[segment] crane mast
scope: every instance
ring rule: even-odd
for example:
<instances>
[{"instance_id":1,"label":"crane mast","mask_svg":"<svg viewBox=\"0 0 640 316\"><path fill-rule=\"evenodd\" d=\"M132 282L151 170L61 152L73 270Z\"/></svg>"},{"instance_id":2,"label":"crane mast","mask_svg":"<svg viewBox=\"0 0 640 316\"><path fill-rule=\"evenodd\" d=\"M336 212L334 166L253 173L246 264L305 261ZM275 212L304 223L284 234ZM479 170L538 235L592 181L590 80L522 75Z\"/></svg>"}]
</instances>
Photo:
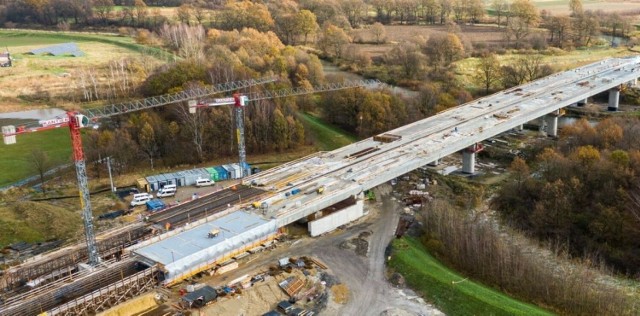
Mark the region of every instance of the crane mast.
<instances>
[{"instance_id":1,"label":"crane mast","mask_svg":"<svg viewBox=\"0 0 640 316\"><path fill-rule=\"evenodd\" d=\"M66 112L69 119L68 124L70 131L74 163L78 182L80 199L82 211L83 222L85 230L85 236L88 253L88 264L94 266L98 264L100 260L96 243L89 189L88 188L88 179L86 171L86 166L81 137L80 128L84 125L82 120L87 118L75 112Z\"/></svg>"},{"instance_id":2,"label":"crane mast","mask_svg":"<svg viewBox=\"0 0 640 316\"><path fill-rule=\"evenodd\" d=\"M257 92L244 95L238 93L234 93L232 98L221 98L215 99L211 102L193 102L189 104L189 111L194 114L197 107L207 107L227 105L233 104L235 108L234 111L236 131L236 136L238 144L239 164L242 171L242 177L247 176L245 167L246 163L246 150L244 136L244 113L243 109L249 101L253 101L309 94L314 93L334 91L351 88L380 86L384 85L380 81L376 80L357 80L355 81L346 81L339 83L332 83L316 86L309 88L300 87L270 91Z\"/></svg>"}]
</instances>

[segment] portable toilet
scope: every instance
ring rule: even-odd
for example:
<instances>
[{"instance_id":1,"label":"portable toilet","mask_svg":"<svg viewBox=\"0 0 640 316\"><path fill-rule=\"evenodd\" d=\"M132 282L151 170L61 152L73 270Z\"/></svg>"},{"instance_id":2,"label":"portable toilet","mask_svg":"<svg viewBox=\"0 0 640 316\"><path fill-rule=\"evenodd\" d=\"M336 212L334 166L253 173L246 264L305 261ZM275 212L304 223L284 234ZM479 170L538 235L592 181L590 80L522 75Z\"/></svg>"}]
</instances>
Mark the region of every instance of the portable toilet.
<instances>
[{"instance_id":1,"label":"portable toilet","mask_svg":"<svg viewBox=\"0 0 640 316\"><path fill-rule=\"evenodd\" d=\"M227 170L221 166L218 166L214 167L218 173L219 179L220 180L227 180L229 179L229 175Z\"/></svg>"},{"instance_id":2,"label":"portable toilet","mask_svg":"<svg viewBox=\"0 0 640 316\"><path fill-rule=\"evenodd\" d=\"M218 175L216 169L213 167L209 167L204 169L210 174L210 179L214 181L218 181Z\"/></svg>"}]
</instances>

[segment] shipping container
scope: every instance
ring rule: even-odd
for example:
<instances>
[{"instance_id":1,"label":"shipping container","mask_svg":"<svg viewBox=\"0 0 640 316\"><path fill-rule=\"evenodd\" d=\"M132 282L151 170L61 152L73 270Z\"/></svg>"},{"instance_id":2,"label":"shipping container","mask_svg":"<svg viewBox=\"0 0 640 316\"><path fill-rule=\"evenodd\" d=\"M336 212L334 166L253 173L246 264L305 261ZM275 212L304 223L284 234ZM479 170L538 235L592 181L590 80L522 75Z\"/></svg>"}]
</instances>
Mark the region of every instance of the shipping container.
<instances>
[{"instance_id":1,"label":"shipping container","mask_svg":"<svg viewBox=\"0 0 640 316\"><path fill-rule=\"evenodd\" d=\"M214 181L218 181L219 180L218 175L218 173L214 167L209 167L204 169L210 174L210 178L209 179Z\"/></svg>"},{"instance_id":2,"label":"shipping container","mask_svg":"<svg viewBox=\"0 0 640 316\"><path fill-rule=\"evenodd\" d=\"M224 168L221 166L215 166L217 167L213 167L218 171L219 180L227 180L229 179L229 175L225 168Z\"/></svg>"}]
</instances>

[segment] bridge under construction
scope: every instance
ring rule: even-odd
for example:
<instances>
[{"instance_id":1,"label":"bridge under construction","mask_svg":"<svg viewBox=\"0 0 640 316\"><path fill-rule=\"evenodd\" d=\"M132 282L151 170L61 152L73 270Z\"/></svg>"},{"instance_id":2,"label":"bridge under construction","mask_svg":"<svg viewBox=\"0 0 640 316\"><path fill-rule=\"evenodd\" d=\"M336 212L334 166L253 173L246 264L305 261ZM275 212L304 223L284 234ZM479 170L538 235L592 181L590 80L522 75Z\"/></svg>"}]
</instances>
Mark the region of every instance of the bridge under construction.
<instances>
[{"instance_id":1,"label":"bridge under construction","mask_svg":"<svg viewBox=\"0 0 640 316\"><path fill-rule=\"evenodd\" d=\"M556 136L558 111L567 106L585 103L586 99L596 94L608 92L608 110L617 110L621 85L635 85L640 73L640 57L609 59L553 75L479 99L416 122L329 152L321 152L290 162L243 179L241 184L257 193L239 203L222 205L216 213L208 213L199 219L160 235L123 246L120 259L83 273L88 280L116 266L127 274L121 280L110 285L94 284L105 289L104 301L100 301L99 288L83 292L78 297L55 297L62 289L42 287L38 295L31 295L20 301L5 302L0 308L0 314L13 315L13 311L25 311L22 307L46 296L56 303L27 311L65 314L81 312L96 312L114 304L113 293L140 293L148 289L147 283L174 284L191 275L207 270L215 269L226 261L267 243L277 236L279 228L302 219L308 220L312 235L317 235L353 220L363 215L363 192L387 181L459 151L463 154L463 172L474 173L475 154L482 148L479 142L520 126L532 120L543 119L548 123L548 134ZM220 233L211 238L210 233L217 230ZM120 268L130 264L135 268ZM123 288L135 289L126 292Z\"/></svg>"}]
</instances>

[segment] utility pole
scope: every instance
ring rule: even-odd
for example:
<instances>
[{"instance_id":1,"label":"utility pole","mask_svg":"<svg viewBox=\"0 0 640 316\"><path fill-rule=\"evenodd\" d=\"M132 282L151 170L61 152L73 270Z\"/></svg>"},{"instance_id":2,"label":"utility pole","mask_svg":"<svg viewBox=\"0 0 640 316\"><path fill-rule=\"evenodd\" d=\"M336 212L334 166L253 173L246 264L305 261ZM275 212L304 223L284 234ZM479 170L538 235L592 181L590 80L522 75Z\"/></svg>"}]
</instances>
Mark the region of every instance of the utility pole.
<instances>
[{"instance_id":1,"label":"utility pole","mask_svg":"<svg viewBox=\"0 0 640 316\"><path fill-rule=\"evenodd\" d=\"M108 156L107 159L107 164L109 176L111 188L112 193L113 192L115 192L115 189L112 177L111 166L110 156Z\"/></svg>"}]
</instances>

